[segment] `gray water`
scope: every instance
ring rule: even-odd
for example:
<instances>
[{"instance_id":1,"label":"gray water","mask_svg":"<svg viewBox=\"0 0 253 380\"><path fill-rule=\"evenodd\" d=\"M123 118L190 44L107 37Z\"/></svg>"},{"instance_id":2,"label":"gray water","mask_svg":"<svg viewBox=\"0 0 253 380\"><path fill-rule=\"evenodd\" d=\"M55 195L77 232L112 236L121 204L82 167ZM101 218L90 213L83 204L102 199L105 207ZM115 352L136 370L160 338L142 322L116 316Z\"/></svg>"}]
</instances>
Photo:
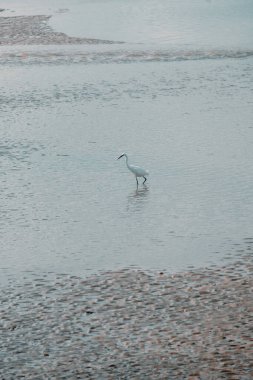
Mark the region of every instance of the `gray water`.
<instances>
[{"instance_id":1,"label":"gray water","mask_svg":"<svg viewBox=\"0 0 253 380\"><path fill-rule=\"evenodd\" d=\"M253 13L252 0L168 0L112 0L108 1L100 0L86 0L85 2L76 0L73 7L68 5L67 1L62 4L62 11L52 19L51 25L61 31L66 31L69 35L82 36L89 36L100 38L152 45L163 45L171 47L175 46L194 47L222 47L226 48L237 47L252 47L253 39L253 27L252 23ZM63 11L70 8L70 12Z\"/></svg>"},{"instance_id":2,"label":"gray water","mask_svg":"<svg viewBox=\"0 0 253 380\"><path fill-rule=\"evenodd\" d=\"M0 141L0 200L1 278L3 282L46 273L62 273L84 275L102 270L129 267L175 271L222 263L226 259L234 260L243 252L252 252L253 236L253 148L253 81L252 26L249 22L249 15L253 8L250 1L203 1L183 2L184 18L180 19L178 2L153 1L117 2L113 1L73 2L69 11L64 11L65 3L54 2L50 9L44 3L45 10L54 14L51 22L55 29L72 35L126 41L126 44L112 46L0 47L0 106L1 118ZM135 179L127 169L123 160L115 160L123 152L127 152L131 162L149 169L150 173L146 186L140 185L137 190ZM210 33L214 22L230 32L221 36ZM43 12L31 0L26 7L33 14ZM231 27L241 31L231 39ZM125 17L126 8L131 9L133 17ZM24 50L29 57L25 60L19 58ZM173 12L173 23L167 22ZM204 11L206 20L201 19Z\"/></svg>"}]
</instances>

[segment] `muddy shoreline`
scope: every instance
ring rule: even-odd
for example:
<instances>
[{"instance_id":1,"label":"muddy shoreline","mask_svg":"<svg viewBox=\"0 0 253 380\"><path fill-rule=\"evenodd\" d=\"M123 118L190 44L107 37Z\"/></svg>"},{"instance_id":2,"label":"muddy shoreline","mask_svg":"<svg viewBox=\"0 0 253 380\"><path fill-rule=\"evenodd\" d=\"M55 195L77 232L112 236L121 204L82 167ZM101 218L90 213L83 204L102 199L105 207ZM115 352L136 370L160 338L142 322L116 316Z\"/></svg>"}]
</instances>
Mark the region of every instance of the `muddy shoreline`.
<instances>
[{"instance_id":1,"label":"muddy shoreline","mask_svg":"<svg viewBox=\"0 0 253 380\"><path fill-rule=\"evenodd\" d=\"M161 272L147 272L127 269L95 275L85 279L68 276L58 276L51 282L42 277L23 285L6 288L1 292L1 333L2 360L1 379L84 379L205 379L251 379L253 375L251 364L253 343L251 330L253 321L252 298L253 281L252 276L252 257L248 255L233 265L210 268L171 275Z\"/></svg>"},{"instance_id":2,"label":"muddy shoreline","mask_svg":"<svg viewBox=\"0 0 253 380\"><path fill-rule=\"evenodd\" d=\"M70 37L64 33L56 32L47 24L51 16L43 15L34 15L32 16L28 16L0 17L0 46L5 45L49 45L86 44L106 44L123 43L114 41L86 38Z\"/></svg>"}]
</instances>

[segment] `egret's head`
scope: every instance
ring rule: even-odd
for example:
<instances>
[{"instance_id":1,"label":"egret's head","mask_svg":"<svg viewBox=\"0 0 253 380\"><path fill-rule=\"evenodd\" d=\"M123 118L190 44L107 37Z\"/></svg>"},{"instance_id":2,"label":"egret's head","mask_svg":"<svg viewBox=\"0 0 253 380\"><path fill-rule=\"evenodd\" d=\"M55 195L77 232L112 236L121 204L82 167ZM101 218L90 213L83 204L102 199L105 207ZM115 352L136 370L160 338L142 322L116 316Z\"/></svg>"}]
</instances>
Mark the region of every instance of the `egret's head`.
<instances>
[{"instance_id":1,"label":"egret's head","mask_svg":"<svg viewBox=\"0 0 253 380\"><path fill-rule=\"evenodd\" d=\"M126 155L124 152L122 155L117 158L119 159L123 157L123 156L127 156Z\"/></svg>"}]
</instances>

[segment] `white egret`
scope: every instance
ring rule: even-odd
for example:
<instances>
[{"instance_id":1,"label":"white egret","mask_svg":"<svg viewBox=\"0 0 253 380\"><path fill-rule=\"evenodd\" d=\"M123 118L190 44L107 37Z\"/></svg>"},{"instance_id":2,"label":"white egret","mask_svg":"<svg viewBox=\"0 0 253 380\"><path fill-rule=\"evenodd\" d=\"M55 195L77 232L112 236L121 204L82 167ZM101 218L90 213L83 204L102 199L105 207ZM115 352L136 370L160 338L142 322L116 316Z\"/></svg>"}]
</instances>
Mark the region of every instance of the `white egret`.
<instances>
[{"instance_id":1,"label":"white egret","mask_svg":"<svg viewBox=\"0 0 253 380\"><path fill-rule=\"evenodd\" d=\"M138 177L143 177L144 179L143 184L145 183L147 179L146 176L150 175L149 174L149 172L143 168L139 167L140 166L130 165L128 162L128 155L125 153L123 153L118 159L122 158L124 156L126 159L126 165L129 170L134 174L136 178L137 185L138 187Z\"/></svg>"}]
</instances>

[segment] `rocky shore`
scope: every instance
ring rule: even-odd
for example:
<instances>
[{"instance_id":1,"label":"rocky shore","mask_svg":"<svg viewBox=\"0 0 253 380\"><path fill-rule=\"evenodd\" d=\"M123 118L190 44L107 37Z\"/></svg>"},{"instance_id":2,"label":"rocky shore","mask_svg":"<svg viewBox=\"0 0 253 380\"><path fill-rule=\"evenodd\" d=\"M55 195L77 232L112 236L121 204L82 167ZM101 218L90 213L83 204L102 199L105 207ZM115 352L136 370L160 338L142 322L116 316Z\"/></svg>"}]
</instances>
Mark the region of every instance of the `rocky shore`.
<instances>
[{"instance_id":1,"label":"rocky shore","mask_svg":"<svg viewBox=\"0 0 253 380\"><path fill-rule=\"evenodd\" d=\"M232 265L221 267L215 267L171 275L161 272L147 272L127 269L98 274L84 279L76 277L58 275L53 282L42 276L36 280L2 289L1 296L1 379L127 379L186 379L190 380L211 379L249 380L253 378L252 364L253 340L252 334L253 316L252 291L253 287L252 270L252 257L248 255Z\"/></svg>"}]
</instances>

